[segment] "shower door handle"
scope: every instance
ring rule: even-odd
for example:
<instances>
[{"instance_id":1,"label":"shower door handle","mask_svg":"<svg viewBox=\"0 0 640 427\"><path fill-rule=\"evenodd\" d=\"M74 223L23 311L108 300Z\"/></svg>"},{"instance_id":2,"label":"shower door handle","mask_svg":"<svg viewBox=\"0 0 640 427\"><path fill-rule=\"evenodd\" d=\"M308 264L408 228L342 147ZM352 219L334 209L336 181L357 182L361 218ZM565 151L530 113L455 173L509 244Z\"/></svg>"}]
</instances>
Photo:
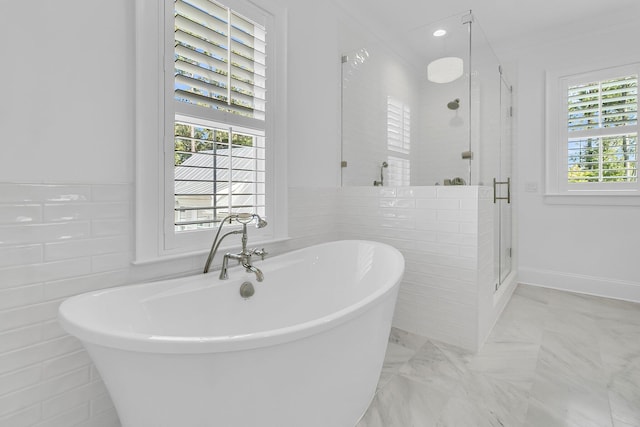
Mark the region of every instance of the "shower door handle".
<instances>
[{"instance_id":1,"label":"shower door handle","mask_svg":"<svg viewBox=\"0 0 640 427\"><path fill-rule=\"evenodd\" d=\"M494 204L499 200L507 200L507 203L510 203L510 177L509 179L508 177L506 181L498 181L495 177L493 181ZM507 197L498 197L497 194L497 186L500 185L506 185L507 187Z\"/></svg>"}]
</instances>

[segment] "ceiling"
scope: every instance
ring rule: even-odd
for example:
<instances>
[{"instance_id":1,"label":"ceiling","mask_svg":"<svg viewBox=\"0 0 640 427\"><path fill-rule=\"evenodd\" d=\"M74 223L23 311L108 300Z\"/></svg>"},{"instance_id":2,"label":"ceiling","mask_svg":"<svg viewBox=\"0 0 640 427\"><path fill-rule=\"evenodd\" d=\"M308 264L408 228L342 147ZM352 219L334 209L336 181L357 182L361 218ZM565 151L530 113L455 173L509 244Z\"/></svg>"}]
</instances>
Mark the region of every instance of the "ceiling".
<instances>
[{"instance_id":1,"label":"ceiling","mask_svg":"<svg viewBox=\"0 0 640 427\"><path fill-rule=\"evenodd\" d=\"M398 35L470 9L492 45L511 43L517 40L531 39L542 40L546 37L557 37L565 32L569 35L579 31L591 31L610 28L620 24L627 24L640 19L640 0L634 0L449 0L405 0L383 1L361 0L335 0L351 14L369 26L374 26L379 30L384 27L383 33Z\"/></svg>"}]
</instances>

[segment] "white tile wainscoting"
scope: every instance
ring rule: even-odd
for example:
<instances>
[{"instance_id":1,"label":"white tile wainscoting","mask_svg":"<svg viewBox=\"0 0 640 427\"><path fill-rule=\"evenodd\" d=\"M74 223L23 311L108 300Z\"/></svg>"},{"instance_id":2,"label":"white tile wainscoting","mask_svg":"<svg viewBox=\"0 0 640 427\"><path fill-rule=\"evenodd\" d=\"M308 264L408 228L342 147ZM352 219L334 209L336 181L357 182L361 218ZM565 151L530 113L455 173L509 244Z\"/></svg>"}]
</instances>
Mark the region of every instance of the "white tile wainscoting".
<instances>
[{"instance_id":1,"label":"white tile wainscoting","mask_svg":"<svg viewBox=\"0 0 640 427\"><path fill-rule=\"evenodd\" d=\"M133 185L125 183L79 184L30 184L0 183L0 426L114 427L119 425L116 413L99 376L79 342L62 331L56 321L57 307L66 297L93 290L197 272L202 268L206 254L157 264L133 266ZM492 219L488 189L481 187L368 187L334 188L289 188L289 241L267 247L272 255L325 241L348 238L370 239L390 243L402 251L406 259L406 271L394 322L397 327L467 348L477 347L497 316L499 305L493 305L493 284L486 281L492 270Z\"/></svg>"},{"instance_id":2,"label":"white tile wainscoting","mask_svg":"<svg viewBox=\"0 0 640 427\"><path fill-rule=\"evenodd\" d=\"M97 185L50 185L1 183L0 191L0 425L15 426L70 426L74 425L99 426L118 425L117 416L102 382L80 343L62 331L56 320L58 304L67 297L87 291L129 283L131 274L130 263L132 248L132 187L127 184Z\"/></svg>"},{"instance_id":3,"label":"white tile wainscoting","mask_svg":"<svg viewBox=\"0 0 640 427\"><path fill-rule=\"evenodd\" d=\"M88 291L195 272L202 268L206 255L148 265L131 265L133 244L133 186L129 184L30 184L0 183L0 426L23 427L30 426L45 427L119 427L117 415L101 380L79 341L63 332L56 321L58 306L65 298ZM273 254L336 238L334 217L337 189L290 189L290 241L268 247Z\"/></svg>"},{"instance_id":4,"label":"white tile wainscoting","mask_svg":"<svg viewBox=\"0 0 640 427\"><path fill-rule=\"evenodd\" d=\"M515 282L509 284L499 298L494 299L493 208L491 188L479 186L426 186L422 187L343 187L339 192L338 229L342 238L357 238L377 240L393 245L403 253L406 262L404 279L401 286L394 319L394 327L475 351L482 345L513 290Z\"/></svg>"}]
</instances>

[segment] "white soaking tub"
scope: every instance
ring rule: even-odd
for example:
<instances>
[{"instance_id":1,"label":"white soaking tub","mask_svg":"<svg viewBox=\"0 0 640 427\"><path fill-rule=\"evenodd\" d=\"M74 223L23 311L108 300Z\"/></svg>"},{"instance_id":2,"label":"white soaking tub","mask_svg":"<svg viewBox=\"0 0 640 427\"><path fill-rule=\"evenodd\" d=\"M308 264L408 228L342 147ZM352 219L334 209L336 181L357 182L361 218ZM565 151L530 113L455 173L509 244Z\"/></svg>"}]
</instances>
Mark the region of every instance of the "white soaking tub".
<instances>
[{"instance_id":1,"label":"white soaking tub","mask_svg":"<svg viewBox=\"0 0 640 427\"><path fill-rule=\"evenodd\" d=\"M70 298L60 306L59 320L65 330L82 341L104 380L124 427L353 427L366 410L374 394L384 357L399 285L404 268L403 256L391 246L370 241L337 241L306 248L257 262L265 281L258 283L254 274L237 268L229 269L229 280L218 280L217 272L93 292ZM246 299L240 296L239 289L245 280L253 283L256 294Z\"/></svg>"}]
</instances>

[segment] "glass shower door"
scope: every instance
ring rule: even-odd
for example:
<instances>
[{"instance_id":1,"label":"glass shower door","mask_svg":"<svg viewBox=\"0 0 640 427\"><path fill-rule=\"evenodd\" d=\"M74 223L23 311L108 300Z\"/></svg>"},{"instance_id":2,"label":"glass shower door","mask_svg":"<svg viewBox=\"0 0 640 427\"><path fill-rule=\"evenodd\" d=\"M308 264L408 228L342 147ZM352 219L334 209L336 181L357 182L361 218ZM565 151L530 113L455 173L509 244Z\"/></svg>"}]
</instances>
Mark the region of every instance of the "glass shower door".
<instances>
[{"instance_id":1,"label":"glass shower door","mask_svg":"<svg viewBox=\"0 0 640 427\"><path fill-rule=\"evenodd\" d=\"M496 206L498 221L498 252L497 256L498 266L498 281L496 289L504 282L511 272L512 268L512 206L511 202L512 146L512 87L501 76L500 93L500 127L499 173L496 180L501 183L496 190Z\"/></svg>"}]
</instances>

